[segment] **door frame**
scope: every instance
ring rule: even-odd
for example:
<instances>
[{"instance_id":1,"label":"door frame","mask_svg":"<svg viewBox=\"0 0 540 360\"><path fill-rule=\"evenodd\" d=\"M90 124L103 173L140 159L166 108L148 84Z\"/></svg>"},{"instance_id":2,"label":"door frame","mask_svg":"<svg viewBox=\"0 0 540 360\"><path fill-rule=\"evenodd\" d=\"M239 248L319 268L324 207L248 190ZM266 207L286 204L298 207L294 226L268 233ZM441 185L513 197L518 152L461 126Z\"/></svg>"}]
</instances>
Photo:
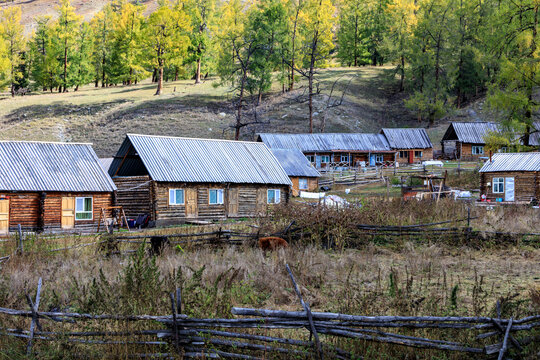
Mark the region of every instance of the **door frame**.
<instances>
[{"instance_id":1,"label":"door frame","mask_svg":"<svg viewBox=\"0 0 540 360\"><path fill-rule=\"evenodd\" d=\"M76 197L74 196L62 196L61 199L61 219L60 224L61 228L67 230L74 229L75 227L75 221L76 201ZM63 221L64 215L64 211L67 211L71 209L68 209L64 210L64 199L71 199L73 204L72 213L73 222L73 226L67 227L64 226Z\"/></svg>"}]
</instances>

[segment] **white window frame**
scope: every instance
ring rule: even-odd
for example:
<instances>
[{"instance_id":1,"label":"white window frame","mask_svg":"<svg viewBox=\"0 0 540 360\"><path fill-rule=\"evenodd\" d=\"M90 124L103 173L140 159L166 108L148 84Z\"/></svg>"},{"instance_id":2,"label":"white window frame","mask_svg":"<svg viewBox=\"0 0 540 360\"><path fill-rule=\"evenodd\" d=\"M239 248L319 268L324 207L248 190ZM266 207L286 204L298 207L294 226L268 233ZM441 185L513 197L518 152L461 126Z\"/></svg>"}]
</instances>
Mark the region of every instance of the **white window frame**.
<instances>
[{"instance_id":1,"label":"white window frame","mask_svg":"<svg viewBox=\"0 0 540 360\"><path fill-rule=\"evenodd\" d=\"M308 190L309 183L307 178L299 178L298 182L299 184L299 190ZM302 186L303 182L305 185L306 186Z\"/></svg>"},{"instance_id":2,"label":"white window frame","mask_svg":"<svg viewBox=\"0 0 540 360\"><path fill-rule=\"evenodd\" d=\"M415 150L414 153L414 157L418 158L422 158L423 156L423 151L421 151ZM420 155L417 155L418 154Z\"/></svg>"},{"instance_id":3,"label":"white window frame","mask_svg":"<svg viewBox=\"0 0 540 360\"><path fill-rule=\"evenodd\" d=\"M399 151L399 158L402 159L407 159L408 157L408 151Z\"/></svg>"},{"instance_id":4,"label":"white window frame","mask_svg":"<svg viewBox=\"0 0 540 360\"><path fill-rule=\"evenodd\" d=\"M224 204L224 189L209 189L208 192L208 201L209 205L220 205ZM211 199L211 194L212 192L216 192L216 202L212 202Z\"/></svg>"},{"instance_id":5,"label":"white window frame","mask_svg":"<svg viewBox=\"0 0 540 360\"><path fill-rule=\"evenodd\" d=\"M281 194L281 190L279 189L268 189L267 192L267 204L279 204L281 199L280 200ZM274 192L274 202L270 202L270 192Z\"/></svg>"},{"instance_id":6,"label":"white window frame","mask_svg":"<svg viewBox=\"0 0 540 360\"><path fill-rule=\"evenodd\" d=\"M315 161L315 156L313 155L306 155L306 159L307 158L309 162L314 163Z\"/></svg>"},{"instance_id":7,"label":"white window frame","mask_svg":"<svg viewBox=\"0 0 540 360\"><path fill-rule=\"evenodd\" d=\"M350 162L350 158L349 155L341 155L340 158L340 162L344 162L348 163Z\"/></svg>"},{"instance_id":8,"label":"white window frame","mask_svg":"<svg viewBox=\"0 0 540 360\"><path fill-rule=\"evenodd\" d=\"M484 146L477 145L473 145L471 150L473 155L483 155L484 153Z\"/></svg>"},{"instance_id":9,"label":"white window frame","mask_svg":"<svg viewBox=\"0 0 540 360\"><path fill-rule=\"evenodd\" d=\"M179 189L175 188L173 189L169 189L169 205L185 205L185 193L184 189ZM177 191L180 191L182 194L182 202L177 202Z\"/></svg>"},{"instance_id":10,"label":"white window frame","mask_svg":"<svg viewBox=\"0 0 540 360\"><path fill-rule=\"evenodd\" d=\"M93 198L91 197L76 197L75 202L75 220L78 221L92 221L93 219ZM78 210L78 201L81 200L82 198L83 204L83 208L86 199L90 199L91 209L90 211ZM80 214L89 214L92 216L89 218L78 218L79 213Z\"/></svg>"},{"instance_id":11,"label":"white window frame","mask_svg":"<svg viewBox=\"0 0 540 360\"><path fill-rule=\"evenodd\" d=\"M503 177L494 177L492 180L492 193L497 194L504 194L505 192L505 178ZM501 189L498 187L502 186L502 192Z\"/></svg>"},{"instance_id":12,"label":"white window frame","mask_svg":"<svg viewBox=\"0 0 540 360\"><path fill-rule=\"evenodd\" d=\"M330 163L330 155L322 155L320 156L321 160L321 163Z\"/></svg>"},{"instance_id":13,"label":"white window frame","mask_svg":"<svg viewBox=\"0 0 540 360\"><path fill-rule=\"evenodd\" d=\"M384 161L384 155L382 154L375 154L375 162L378 163L383 163Z\"/></svg>"}]
</instances>

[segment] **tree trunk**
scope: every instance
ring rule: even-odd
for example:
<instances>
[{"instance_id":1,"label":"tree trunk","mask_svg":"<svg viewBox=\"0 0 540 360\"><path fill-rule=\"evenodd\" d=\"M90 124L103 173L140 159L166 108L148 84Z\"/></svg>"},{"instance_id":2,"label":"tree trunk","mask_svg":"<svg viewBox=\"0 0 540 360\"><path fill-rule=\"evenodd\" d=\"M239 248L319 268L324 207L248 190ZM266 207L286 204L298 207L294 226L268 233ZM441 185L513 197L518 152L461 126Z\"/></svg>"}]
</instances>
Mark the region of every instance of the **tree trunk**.
<instances>
[{"instance_id":1,"label":"tree trunk","mask_svg":"<svg viewBox=\"0 0 540 360\"><path fill-rule=\"evenodd\" d=\"M67 63L68 65L67 58L68 52L67 41L67 37L65 40L64 59L64 67L63 80L64 84L63 92L67 92Z\"/></svg>"},{"instance_id":2,"label":"tree trunk","mask_svg":"<svg viewBox=\"0 0 540 360\"><path fill-rule=\"evenodd\" d=\"M405 60L404 55L401 55L401 61L400 82L400 86L399 90L400 92L404 91L404 81L405 73L404 75Z\"/></svg>"},{"instance_id":3,"label":"tree trunk","mask_svg":"<svg viewBox=\"0 0 540 360\"><path fill-rule=\"evenodd\" d=\"M289 91L292 91L294 87L294 83L295 81L294 77L295 67L295 49L296 51L295 42L297 30L298 16L299 18L300 7L299 7L296 12L296 13L293 30L292 38L292 42L291 63L291 69L290 78L291 76L289 87Z\"/></svg>"},{"instance_id":4,"label":"tree trunk","mask_svg":"<svg viewBox=\"0 0 540 360\"><path fill-rule=\"evenodd\" d=\"M309 92L308 96L309 118L309 132L313 134L313 88L314 70L315 64L316 52L318 45L318 31L315 31L311 47L310 61L310 65L308 77L308 92Z\"/></svg>"},{"instance_id":5,"label":"tree trunk","mask_svg":"<svg viewBox=\"0 0 540 360\"><path fill-rule=\"evenodd\" d=\"M158 60L159 64L158 74L158 78L157 80L158 84L157 89L155 95L161 95L162 91L163 83L163 70L164 72L163 60Z\"/></svg>"},{"instance_id":6,"label":"tree trunk","mask_svg":"<svg viewBox=\"0 0 540 360\"><path fill-rule=\"evenodd\" d=\"M200 84L201 82L201 60L199 57L197 60L197 64L195 78L195 84Z\"/></svg>"},{"instance_id":7,"label":"tree trunk","mask_svg":"<svg viewBox=\"0 0 540 360\"><path fill-rule=\"evenodd\" d=\"M131 66L130 69L128 81L128 85L132 85L133 69Z\"/></svg>"}]
</instances>

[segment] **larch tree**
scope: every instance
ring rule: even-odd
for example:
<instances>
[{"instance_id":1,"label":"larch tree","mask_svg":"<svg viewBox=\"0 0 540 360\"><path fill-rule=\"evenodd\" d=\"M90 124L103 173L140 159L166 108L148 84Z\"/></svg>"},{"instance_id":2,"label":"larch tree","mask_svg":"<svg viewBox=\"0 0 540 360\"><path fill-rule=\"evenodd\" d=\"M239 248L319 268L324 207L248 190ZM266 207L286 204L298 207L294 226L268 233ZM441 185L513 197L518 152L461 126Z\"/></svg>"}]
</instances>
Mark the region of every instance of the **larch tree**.
<instances>
[{"instance_id":1,"label":"larch tree","mask_svg":"<svg viewBox=\"0 0 540 360\"><path fill-rule=\"evenodd\" d=\"M108 71L110 64L109 64L113 47L113 32L116 19L116 15L111 5L107 4L92 19L90 24L92 29L94 42L92 60L94 66L95 78L94 76L95 87L99 87L99 81L101 81L103 87L107 86L108 80Z\"/></svg>"},{"instance_id":2,"label":"larch tree","mask_svg":"<svg viewBox=\"0 0 540 360\"><path fill-rule=\"evenodd\" d=\"M330 55L330 51L334 48L333 37L333 28L335 24L335 18L336 10L334 5L331 0L306 0L306 5L305 10L302 14L301 29L303 41L301 50L303 61L302 68L295 67L296 71L308 79L308 108L309 132L313 134L313 115L314 111L313 104L313 99L316 94L314 89L315 75L316 68L322 66L326 66Z\"/></svg>"},{"instance_id":3,"label":"larch tree","mask_svg":"<svg viewBox=\"0 0 540 360\"><path fill-rule=\"evenodd\" d=\"M192 31L190 34L191 43L189 52L191 61L195 62L195 74L194 76L195 84L201 84L201 73L204 66L203 62L206 60L208 63L208 53L211 44L210 37L210 26L215 20L215 0L188 0L186 3L186 10L190 16L191 20Z\"/></svg>"},{"instance_id":4,"label":"larch tree","mask_svg":"<svg viewBox=\"0 0 540 360\"><path fill-rule=\"evenodd\" d=\"M539 109L538 101L535 97L535 92L540 82L540 37L538 32L540 1L536 0L523 0L508 2L503 5L499 24L497 24L501 30L497 43L504 47L500 64L500 69L495 82L489 91L488 103L501 114L502 125L508 129L514 129L523 134L519 142L528 147L530 135L533 130L534 113Z\"/></svg>"},{"instance_id":5,"label":"larch tree","mask_svg":"<svg viewBox=\"0 0 540 360\"><path fill-rule=\"evenodd\" d=\"M6 42L10 68L9 75L10 92L12 96L15 96L15 92L19 82L22 78L22 73L20 68L24 61L23 54L25 50L25 44L24 29L21 23L21 9L18 7L9 7L1 11L0 30L2 39Z\"/></svg>"},{"instance_id":6,"label":"larch tree","mask_svg":"<svg viewBox=\"0 0 540 360\"><path fill-rule=\"evenodd\" d=\"M363 12L366 6L366 2L362 0L349 0L344 1L340 9L339 24L337 35L337 39L338 57L341 63L347 66L352 66L356 67L364 63L367 53L364 36L364 24L365 20Z\"/></svg>"},{"instance_id":7,"label":"larch tree","mask_svg":"<svg viewBox=\"0 0 540 360\"><path fill-rule=\"evenodd\" d=\"M82 20L82 16L76 14L70 0L61 0L61 2L57 9L58 13L58 17L55 28L55 34L56 46L59 58L62 63L62 72L59 92L67 92L67 88L73 84L70 80L68 72L71 58L75 55L77 33L80 29L80 25Z\"/></svg>"},{"instance_id":8,"label":"larch tree","mask_svg":"<svg viewBox=\"0 0 540 360\"><path fill-rule=\"evenodd\" d=\"M175 7L170 1L164 1L157 10L150 15L145 26L144 37L147 49L147 56L152 66L157 69L158 73L157 75L158 79L157 89L155 95L160 95L163 87L163 75L165 66L171 61L176 61L186 56L190 40L187 34L190 29L190 18L181 7Z\"/></svg>"}]
</instances>

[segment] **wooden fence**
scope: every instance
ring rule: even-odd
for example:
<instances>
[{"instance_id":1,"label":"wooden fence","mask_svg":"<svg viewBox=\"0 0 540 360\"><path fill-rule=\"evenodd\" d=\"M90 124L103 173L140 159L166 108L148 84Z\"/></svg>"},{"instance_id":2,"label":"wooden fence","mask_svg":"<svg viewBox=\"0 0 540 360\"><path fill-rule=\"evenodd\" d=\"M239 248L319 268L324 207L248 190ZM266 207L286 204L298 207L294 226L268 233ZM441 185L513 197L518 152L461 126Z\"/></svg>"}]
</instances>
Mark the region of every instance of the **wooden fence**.
<instances>
[{"instance_id":1,"label":"wooden fence","mask_svg":"<svg viewBox=\"0 0 540 360\"><path fill-rule=\"evenodd\" d=\"M346 359L359 358L353 353L337 346L337 339L348 339L348 348L361 349L364 342L373 342L396 346L430 349L447 352L456 352L468 357L483 355L507 358L510 348L517 355L526 352L525 345L540 343L540 314L519 319L501 319L499 303L497 317L427 316L366 316L321 312L314 312L304 300L290 268L286 265L295 292L302 307L302 311L290 311L233 307L231 311L235 318L215 318L195 319L182 314L182 295L180 289L170 294L170 314L159 316L144 315L92 314L67 312L39 311L42 283L40 278L35 299L26 294L29 310L0 308L0 319L15 319L30 318L30 324L26 327L0 327L0 336L26 339L25 351L27 355L39 356L38 343L51 342L68 345L75 357L77 351L84 351L85 358L92 357L87 347L120 346L128 353L130 358L226 358L249 359L287 358ZM145 323L136 330L129 323ZM99 330L91 330L90 322L96 323ZM466 341L456 341L457 334ZM426 336L417 336L420 329ZM77 343L86 346L78 350ZM140 353L141 348L151 353ZM95 357L103 358L105 354L99 354Z\"/></svg>"}]
</instances>

